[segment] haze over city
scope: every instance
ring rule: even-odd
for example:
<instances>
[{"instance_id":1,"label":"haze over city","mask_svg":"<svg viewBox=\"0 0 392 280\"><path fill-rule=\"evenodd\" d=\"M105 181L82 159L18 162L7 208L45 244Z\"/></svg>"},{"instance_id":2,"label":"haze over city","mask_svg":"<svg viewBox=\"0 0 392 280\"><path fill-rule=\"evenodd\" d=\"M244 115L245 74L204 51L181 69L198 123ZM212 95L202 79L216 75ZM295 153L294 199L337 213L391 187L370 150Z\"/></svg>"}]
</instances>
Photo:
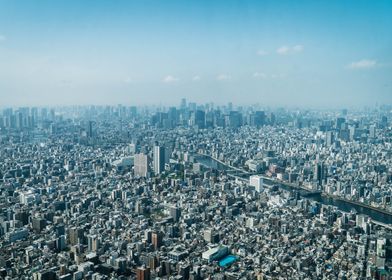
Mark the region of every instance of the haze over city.
<instances>
[{"instance_id":1,"label":"haze over city","mask_svg":"<svg viewBox=\"0 0 392 280\"><path fill-rule=\"evenodd\" d=\"M392 94L392 1L384 1L72 1L12 1L2 0L0 6L0 106L74 105L91 104L174 105L183 97L199 102L250 104L258 103L267 106L332 107L336 108L390 103Z\"/></svg>"},{"instance_id":2,"label":"haze over city","mask_svg":"<svg viewBox=\"0 0 392 280\"><path fill-rule=\"evenodd\" d=\"M111 0L0 0L0 280L215 280L389 280L392 276L392 1L336 0L237 0Z\"/></svg>"}]
</instances>

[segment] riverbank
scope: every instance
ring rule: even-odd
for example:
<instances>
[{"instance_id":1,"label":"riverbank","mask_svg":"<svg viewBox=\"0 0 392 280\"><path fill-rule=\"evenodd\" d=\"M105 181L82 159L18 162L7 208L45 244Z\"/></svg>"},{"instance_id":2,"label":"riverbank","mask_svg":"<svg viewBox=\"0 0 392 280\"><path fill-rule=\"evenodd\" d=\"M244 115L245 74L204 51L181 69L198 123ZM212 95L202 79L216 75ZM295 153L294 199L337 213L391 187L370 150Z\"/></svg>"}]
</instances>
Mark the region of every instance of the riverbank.
<instances>
[{"instance_id":1,"label":"riverbank","mask_svg":"<svg viewBox=\"0 0 392 280\"><path fill-rule=\"evenodd\" d=\"M342 197L329 194L324 192L320 192L320 195L312 197L308 197L308 199L314 200L326 205L332 205L338 207L341 211L348 212L354 209L358 213L367 215L377 222L381 225L385 225L392 224L392 212L387 211L364 203L350 200ZM251 176L253 174L244 170L229 165L224 162L209 155L198 153L199 156L204 158L201 163L211 168L216 168L220 170L234 170L242 173L247 176ZM294 184L278 180L268 177L263 176L265 180L270 182L279 186L285 186L285 188L295 189L302 190L306 192L312 193L312 191L304 187Z\"/></svg>"}]
</instances>

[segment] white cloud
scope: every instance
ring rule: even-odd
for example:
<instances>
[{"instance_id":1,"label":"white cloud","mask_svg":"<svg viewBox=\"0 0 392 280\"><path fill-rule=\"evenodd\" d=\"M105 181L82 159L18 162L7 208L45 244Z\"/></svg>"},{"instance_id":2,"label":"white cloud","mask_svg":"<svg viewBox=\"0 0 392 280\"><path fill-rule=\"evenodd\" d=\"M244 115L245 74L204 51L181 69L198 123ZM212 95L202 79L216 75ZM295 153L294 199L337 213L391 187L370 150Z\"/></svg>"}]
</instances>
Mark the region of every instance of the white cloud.
<instances>
[{"instance_id":1,"label":"white cloud","mask_svg":"<svg viewBox=\"0 0 392 280\"><path fill-rule=\"evenodd\" d=\"M195 81L199 81L201 78L201 77L197 75L191 78L193 79L191 80Z\"/></svg>"},{"instance_id":2,"label":"white cloud","mask_svg":"<svg viewBox=\"0 0 392 280\"><path fill-rule=\"evenodd\" d=\"M3 35L0 35L0 43L2 41L6 41L7 38Z\"/></svg>"},{"instance_id":3,"label":"white cloud","mask_svg":"<svg viewBox=\"0 0 392 280\"><path fill-rule=\"evenodd\" d=\"M179 78L175 77L171 75L169 75L165 77L162 81L165 83L173 83L179 81Z\"/></svg>"},{"instance_id":4,"label":"white cloud","mask_svg":"<svg viewBox=\"0 0 392 280\"><path fill-rule=\"evenodd\" d=\"M291 50L290 49L288 46L283 46L279 48L275 51L279 54L284 55L289 54L287 53Z\"/></svg>"},{"instance_id":5,"label":"white cloud","mask_svg":"<svg viewBox=\"0 0 392 280\"><path fill-rule=\"evenodd\" d=\"M259 79L266 79L267 77L268 76L264 73L259 72L255 72L254 74L253 72L253 77Z\"/></svg>"},{"instance_id":6,"label":"white cloud","mask_svg":"<svg viewBox=\"0 0 392 280\"><path fill-rule=\"evenodd\" d=\"M220 81L228 80L232 78L228 75L224 74L221 74L217 76L216 79Z\"/></svg>"},{"instance_id":7,"label":"white cloud","mask_svg":"<svg viewBox=\"0 0 392 280\"><path fill-rule=\"evenodd\" d=\"M281 55L285 55L298 53L303 51L304 48L303 45L296 45L291 47L289 46L282 46L277 49L276 52Z\"/></svg>"},{"instance_id":8,"label":"white cloud","mask_svg":"<svg viewBox=\"0 0 392 280\"><path fill-rule=\"evenodd\" d=\"M259 56L264 56L268 55L268 52L264 50L260 49L261 50L258 50L256 54Z\"/></svg>"},{"instance_id":9,"label":"white cloud","mask_svg":"<svg viewBox=\"0 0 392 280\"><path fill-rule=\"evenodd\" d=\"M362 60L350 63L347 67L351 69L368 69L373 68L377 66L377 62L376 60L362 59Z\"/></svg>"}]
</instances>

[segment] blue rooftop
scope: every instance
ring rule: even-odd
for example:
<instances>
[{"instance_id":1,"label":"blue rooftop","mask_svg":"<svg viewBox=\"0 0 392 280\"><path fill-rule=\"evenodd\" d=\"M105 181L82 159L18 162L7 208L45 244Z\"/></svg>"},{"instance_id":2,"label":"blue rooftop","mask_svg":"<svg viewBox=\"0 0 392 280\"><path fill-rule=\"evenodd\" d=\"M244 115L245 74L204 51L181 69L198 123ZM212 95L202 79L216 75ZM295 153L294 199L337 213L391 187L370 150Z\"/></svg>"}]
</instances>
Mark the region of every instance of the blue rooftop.
<instances>
[{"instance_id":1,"label":"blue rooftop","mask_svg":"<svg viewBox=\"0 0 392 280\"><path fill-rule=\"evenodd\" d=\"M225 267L230 265L236 261L237 259L237 257L233 255L229 255L225 257L219 261L219 266L221 267Z\"/></svg>"}]
</instances>

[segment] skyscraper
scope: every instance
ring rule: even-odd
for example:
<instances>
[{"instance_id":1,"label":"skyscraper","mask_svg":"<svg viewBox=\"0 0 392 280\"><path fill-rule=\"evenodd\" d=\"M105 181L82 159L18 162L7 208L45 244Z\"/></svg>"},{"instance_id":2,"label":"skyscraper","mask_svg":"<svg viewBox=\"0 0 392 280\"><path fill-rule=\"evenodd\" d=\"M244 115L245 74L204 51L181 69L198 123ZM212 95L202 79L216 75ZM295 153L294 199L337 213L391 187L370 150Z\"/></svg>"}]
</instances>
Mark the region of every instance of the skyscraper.
<instances>
[{"instance_id":1,"label":"skyscraper","mask_svg":"<svg viewBox=\"0 0 392 280\"><path fill-rule=\"evenodd\" d=\"M170 207L170 216L173 218L174 222L178 222L180 218L181 214L181 211L179 207L175 205L174 205Z\"/></svg>"},{"instance_id":2,"label":"skyscraper","mask_svg":"<svg viewBox=\"0 0 392 280\"><path fill-rule=\"evenodd\" d=\"M145 266L137 268L136 272L137 276L136 279L139 280L149 280L150 278L150 268L148 267L143 267Z\"/></svg>"},{"instance_id":3,"label":"skyscraper","mask_svg":"<svg viewBox=\"0 0 392 280\"><path fill-rule=\"evenodd\" d=\"M93 128L93 121L89 121L88 123L87 130L87 136L90 138L92 138L94 133Z\"/></svg>"},{"instance_id":4,"label":"skyscraper","mask_svg":"<svg viewBox=\"0 0 392 280\"><path fill-rule=\"evenodd\" d=\"M162 245L163 234L160 232L153 232L151 236L152 241L152 245L153 245L155 250L159 249Z\"/></svg>"},{"instance_id":5,"label":"skyscraper","mask_svg":"<svg viewBox=\"0 0 392 280\"><path fill-rule=\"evenodd\" d=\"M134 174L137 176L143 177L147 177L148 175L149 167L149 163L148 156L144 154L136 154L134 160Z\"/></svg>"},{"instance_id":6,"label":"skyscraper","mask_svg":"<svg viewBox=\"0 0 392 280\"><path fill-rule=\"evenodd\" d=\"M333 144L334 140L334 135L332 131L327 131L326 134L326 144L327 146L331 146Z\"/></svg>"},{"instance_id":7,"label":"skyscraper","mask_svg":"<svg viewBox=\"0 0 392 280\"><path fill-rule=\"evenodd\" d=\"M100 243L99 239L97 235L88 235L87 240L88 238L88 251L92 251L95 252L99 249Z\"/></svg>"},{"instance_id":8,"label":"skyscraper","mask_svg":"<svg viewBox=\"0 0 392 280\"><path fill-rule=\"evenodd\" d=\"M182 97L181 102L180 108L184 110L186 108L187 102L186 104L186 100L187 99L183 98Z\"/></svg>"},{"instance_id":9,"label":"skyscraper","mask_svg":"<svg viewBox=\"0 0 392 280\"><path fill-rule=\"evenodd\" d=\"M327 174L327 170L326 166L322 163L316 163L314 170L314 179L320 186L323 185L323 182L326 178Z\"/></svg>"},{"instance_id":10,"label":"skyscraper","mask_svg":"<svg viewBox=\"0 0 392 280\"><path fill-rule=\"evenodd\" d=\"M164 169L165 161L165 148L156 144L154 147L154 163L153 161L154 167L154 171L156 175L162 173Z\"/></svg>"}]
</instances>

